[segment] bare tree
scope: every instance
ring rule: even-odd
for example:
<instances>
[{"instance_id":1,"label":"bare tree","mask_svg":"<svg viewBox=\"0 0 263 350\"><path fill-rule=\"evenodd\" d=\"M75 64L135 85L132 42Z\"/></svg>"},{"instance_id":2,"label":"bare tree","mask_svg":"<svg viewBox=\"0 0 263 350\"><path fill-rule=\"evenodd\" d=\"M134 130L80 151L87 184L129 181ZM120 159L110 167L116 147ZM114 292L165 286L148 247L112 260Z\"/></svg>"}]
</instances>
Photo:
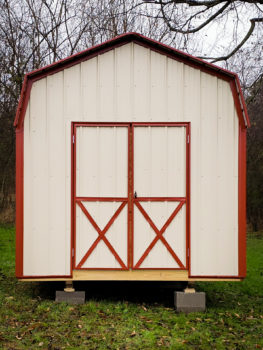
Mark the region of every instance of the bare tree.
<instances>
[{"instance_id":1,"label":"bare tree","mask_svg":"<svg viewBox=\"0 0 263 350\"><path fill-rule=\"evenodd\" d=\"M257 1L247 0L243 1L233 0L226 1L210 0L142 0L141 6L146 17L158 16L175 36L175 40L177 47L211 62L219 64L230 69L234 70L241 75L243 86L247 89L263 72L263 56L262 52L263 38L263 0Z\"/></svg>"},{"instance_id":2,"label":"bare tree","mask_svg":"<svg viewBox=\"0 0 263 350\"><path fill-rule=\"evenodd\" d=\"M250 90L250 96L248 100L248 109L250 116L252 126L248 131L247 154L247 201L248 203L247 208L248 220L253 231L263 230L263 106L262 102L263 96L263 79L260 79L255 82Z\"/></svg>"},{"instance_id":3,"label":"bare tree","mask_svg":"<svg viewBox=\"0 0 263 350\"><path fill-rule=\"evenodd\" d=\"M106 40L128 31L138 31L160 40L170 29L156 25L159 18L146 18L139 13L137 0L48 0L0 0L0 7L0 145L0 220L4 219L6 209L9 213L10 195L15 192L14 171L15 156L13 122L16 108L25 73L51 63ZM9 219L14 219L14 209Z\"/></svg>"}]
</instances>

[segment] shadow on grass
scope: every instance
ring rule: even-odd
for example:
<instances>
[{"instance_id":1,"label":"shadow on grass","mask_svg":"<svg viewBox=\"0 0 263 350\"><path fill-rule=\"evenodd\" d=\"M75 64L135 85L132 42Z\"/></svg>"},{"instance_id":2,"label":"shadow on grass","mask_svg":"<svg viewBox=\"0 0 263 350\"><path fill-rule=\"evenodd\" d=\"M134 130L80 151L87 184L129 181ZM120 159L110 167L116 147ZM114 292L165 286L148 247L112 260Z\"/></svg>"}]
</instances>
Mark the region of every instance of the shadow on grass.
<instances>
[{"instance_id":1,"label":"shadow on grass","mask_svg":"<svg viewBox=\"0 0 263 350\"><path fill-rule=\"evenodd\" d=\"M173 307L173 294L175 290L182 290L186 287L186 283L182 282L143 282L103 281L91 281L87 282L74 282L74 288L78 291L86 291L86 301L90 300L103 301L101 300L114 301L129 302L133 303L158 304L169 307ZM31 294L32 297L38 297L42 299L50 300L50 301L55 299L55 294L57 290L63 290L65 286L65 282L29 282L32 284L27 286L27 294Z\"/></svg>"}]
</instances>

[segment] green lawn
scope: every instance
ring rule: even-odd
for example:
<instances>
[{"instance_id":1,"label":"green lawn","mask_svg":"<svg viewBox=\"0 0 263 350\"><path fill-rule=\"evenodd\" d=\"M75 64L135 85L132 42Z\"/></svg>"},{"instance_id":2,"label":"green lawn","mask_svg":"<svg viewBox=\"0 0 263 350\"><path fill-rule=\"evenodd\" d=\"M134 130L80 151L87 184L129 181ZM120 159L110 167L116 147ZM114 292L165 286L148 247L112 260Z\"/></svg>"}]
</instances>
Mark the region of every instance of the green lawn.
<instances>
[{"instance_id":1,"label":"green lawn","mask_svg":"<svg viewBox=\"0 0 263 350\"><path fill-rule=\"evenodd\" d=\"M55 304L53 300L56 289L62 289L64 284L56 283L30 283L18 282L14 276L14 229L10 227L0 227L0 349L7 349L160 349L263 349L263 240L260 236L250 235L248 241L248 277L242 282L236 282L198 283L197 289L205 291L207 295L207 313L176 314L173 308L172 294L173 290L164 284L156 283L94 283L78 284L78 289L86 288L87 301L85 305L73 306L65 304Z\"/></svg>"}]
</instances>

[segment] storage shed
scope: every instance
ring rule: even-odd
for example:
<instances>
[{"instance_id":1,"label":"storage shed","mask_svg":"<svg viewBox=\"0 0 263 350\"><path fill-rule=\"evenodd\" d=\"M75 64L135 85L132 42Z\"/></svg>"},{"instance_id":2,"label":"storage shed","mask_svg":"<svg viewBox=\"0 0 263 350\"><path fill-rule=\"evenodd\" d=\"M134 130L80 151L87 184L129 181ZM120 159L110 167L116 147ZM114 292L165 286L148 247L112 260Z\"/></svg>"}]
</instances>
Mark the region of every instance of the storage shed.
<instances>
[{"instance_id":1,"label":"storage shed","mask_svg":"<svg viewBox=\"0 0 263 350\"><path fill-rule=\"evenodd\" d=\"M239 280L245 277L246 271L246 129L250 124L237 75L228 71L136 33L128 33L30 73L25 77L14 125L16 129L16 186L17 190L16 227L16 277L26 280L144 280L174 281L217 280Z\"/></svg>"}]
</instances>

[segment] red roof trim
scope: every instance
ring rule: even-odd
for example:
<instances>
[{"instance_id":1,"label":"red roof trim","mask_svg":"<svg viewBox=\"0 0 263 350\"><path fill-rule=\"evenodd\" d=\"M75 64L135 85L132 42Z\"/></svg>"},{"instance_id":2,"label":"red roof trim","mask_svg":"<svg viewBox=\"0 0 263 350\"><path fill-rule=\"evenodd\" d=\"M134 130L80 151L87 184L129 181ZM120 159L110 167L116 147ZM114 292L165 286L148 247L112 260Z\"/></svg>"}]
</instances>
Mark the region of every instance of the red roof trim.
<instances>
[{"instance_id":1,"label":"red roof trim","mask_svg":"<svg viewBox=\"0 0 263 350\"><path fill-rule=\"evenodd\" d=\"M235 81L236 91L239 97L239 101L243 116L239 115L239 118L243 118L246 127L250 126L249 119L238 77L235 73L217 66L161 43L137 33L126 33L85 50L44 67L26 74L23 85L14 124L14 126L19 128L23 125L23 121L28 100L24 97L29 94L31 86L28 82L29 80L32 82L69 67L96 56L114 48L118 47L130 42L135 42L160 53L183 62L188 65L192 66L206 72L217 76L228 81Z\"/></svg>"}]
</instances>

